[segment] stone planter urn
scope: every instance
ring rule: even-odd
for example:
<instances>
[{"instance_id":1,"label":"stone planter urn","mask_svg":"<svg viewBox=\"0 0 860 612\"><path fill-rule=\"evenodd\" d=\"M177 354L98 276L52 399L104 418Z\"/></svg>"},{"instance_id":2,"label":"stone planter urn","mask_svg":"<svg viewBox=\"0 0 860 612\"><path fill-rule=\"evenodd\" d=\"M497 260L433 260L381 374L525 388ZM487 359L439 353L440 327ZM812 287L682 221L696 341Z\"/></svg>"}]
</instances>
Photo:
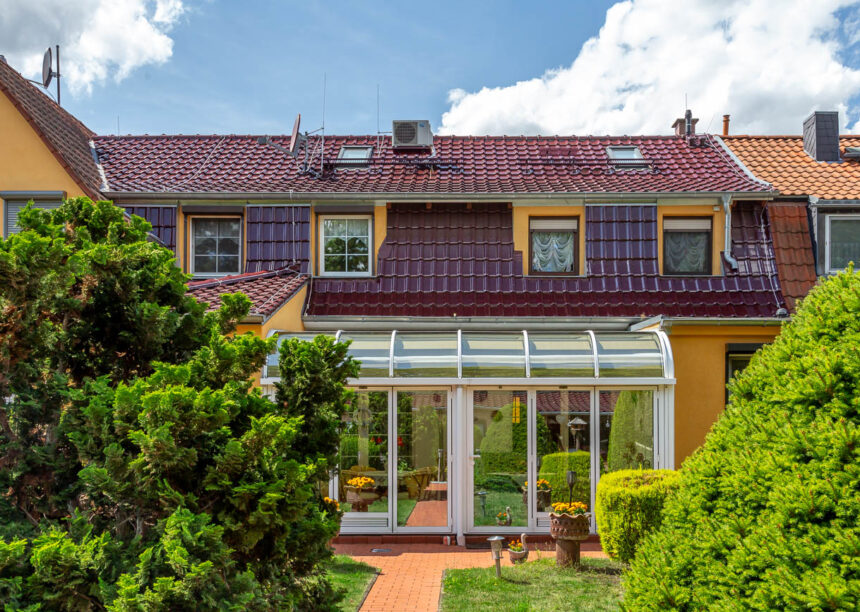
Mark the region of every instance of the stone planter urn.
<instances>
[{"instance_id":1,"label":"stone planter urn","mask_svg":"<svg viewBox=\"0 0 860 612\"><path fill-rule=\"evenodd\" d=\"M550 515L550 534L556 543L556 565L560 567L578 567L580 563L580 543L588 537L590 528L590 517L589 513L574 515L564 513L559 515L553 511Z\"/></svg>"},{"instance_id":2,"label":"stone planter urn","mask_svg":"<svg viewBox=\"0 0 860 612\"><path fill-rule=\"evenodd\" d=\"M346 485L345 490L347 503L350 503L354 512L367 512L370 504L379 499L380 495L371 489L360 488Z\"/></svg>"},{"instance_id":3,"label":"stone planter urn","mask_svg":"<svg viewBox=\"0 0 860 612\"><path fill-rule=\"evenodd\" d=\"M509 558L512 564L516 564L521 563L527 560L529 552L527 547L526 538L526 534L521 534L520 541L521 541L523 550L519 551L515 551L508 548Z\"/></svg>"},{"instance_id":4,"label":"stone planter urn","mask_svg":"<svg viewBox=\"0 0 860 612\"><path fill-rule=\"evenodd\" d=\"M541 511L551 505L552 501L552 489L547 490L536 490L536 500L537 510ZM523 504L527 506L528 504L528 492L527 488L523 488Z\"/></svg>"}]
</instances>

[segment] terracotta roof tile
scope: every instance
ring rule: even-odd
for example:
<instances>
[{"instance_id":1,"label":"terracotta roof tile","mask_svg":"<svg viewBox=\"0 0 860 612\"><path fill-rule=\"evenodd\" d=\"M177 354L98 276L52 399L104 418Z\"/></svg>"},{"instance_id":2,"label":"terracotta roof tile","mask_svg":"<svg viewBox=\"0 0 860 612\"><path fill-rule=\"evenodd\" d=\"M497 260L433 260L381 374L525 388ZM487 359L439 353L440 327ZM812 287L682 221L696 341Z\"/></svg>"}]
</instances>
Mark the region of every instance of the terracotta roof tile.
<instances>
[{"instance_id":1,"label":"terracotta roof tile","mask_svg":"<svg viewBox=\"0 0 860 612\"><path fill-rule=\"evenodd\" d=\"M840 162L817 162L804 151L802 136L745 136L739 135L722 137L725 143L738 158L759 178L773 184L780 194L786 196L814 196L824 199L860 199L860 159L845 159ZM860 147L860 136L847 136L840 136L840 147L844 154L845 147Z\"/></svg>"},{"instance_id":2,"label":"terracotta roof tile","mask_svg":"<svg viewBox=\"0 0 860 612\"><path fill-rule=\"evenodd\" d=\"M774 249L782 292L790 310L794 311L797 300L805 296L816 282L816 271L807 213L806 204L794 202L769 202L768 206Z\"/></svg>"},{"instance_id":3,"label":"terracotta roof tile","mask_svg":"<svg viewBox=\"0 0 860 612\"><path fill-rule=\"evenodd\" d=\"M57 104L4 61L0 59L0 88L36 131L59 161L87 194L96 199L100 197L102 181L89 141L96 135L77 119Z\"/></svg>"},{"instance_id":4,"label":"terracotta roof tile","mask_svg":"<svg viewBox=\"0 0 860 612\"><path fill-rule=\"evenodd\" d=\"M610 137L480 137L436 136L432 152L394 151L389 138L370 136L325 136L325 160L334 161L343 145L361 145L374 147L373 157L366 168L327 165L321 178L300 171L301 154L296 160L269 146L258 143L256 136L170 136L101 136L94 139L111 192L366 193L394 194L415 193L576 193L739 192L768 192L769 188L748 177L710 135L697 136L698 147L681 138L672 136ZM637 145L651 166L637 169L615 167L609 160L606 148L612 145ZM274 144L287 145L288 136L273 137ZM319 137L311 137L309 148L319 145ZM313 167L319 169L319 157L315 159Z\"/></svg>"},{"instance_id":5,"label":"terracotta roof tile","mask_svg":"<svg viewBox=\"0 0 860 612\"><path fill-rule=\"evenodd\" d=\"M250 313L267 317L273 313L300 290L308 280L308 276L289 268L272 271L253 272L210 280L193 281L188 284L189 289L188 293L200 301L209 303L208 311L219 308L221 295L242 292L253 301Z\"/></svg>"}]
</instances>

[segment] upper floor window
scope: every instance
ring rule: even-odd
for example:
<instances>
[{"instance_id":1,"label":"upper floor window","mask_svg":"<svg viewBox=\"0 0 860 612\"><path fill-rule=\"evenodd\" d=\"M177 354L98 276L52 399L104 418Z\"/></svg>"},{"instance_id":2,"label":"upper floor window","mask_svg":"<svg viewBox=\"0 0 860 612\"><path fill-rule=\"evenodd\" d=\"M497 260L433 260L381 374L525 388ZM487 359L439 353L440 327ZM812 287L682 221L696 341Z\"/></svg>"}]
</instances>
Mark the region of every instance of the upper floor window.
<instances>
[{"instance_id":1,"label":"upper floor window","mask_svg":"<svg viewBox=\"0 0 860 612\"><path fill-rule=\"evenodd\" d=\"M710 275L712 270L712 217L676 218L666 217L663 221L663 274L668 275Z\"/></svg>"},{"instance_id":2,"label":"upper floor window","mask_svg":"<svg viewBox=\"0 0 860 612\"><path fill-rule=\"evenodd\" d=\"M530 273L551 274L576 274L578 270L578 218L533 218L529 219L530 243Z\"/></svg>"},{"instance_id":3,"label":"upper floor window","mask_svg":"<svg viewBox=\"0 0 860 612\"><path fill-rule=\"evenodd\" d=\"M4 227L6 236L20 232L21 228L18 223L18 218L20 211L24 209L32 198L34 208L46 209L54 209L59 207L62 202L62 194L52 195L47 197L43 194L36 194L32 196L26 195L22 195L15 193L17 197L13 198L5 199L5 219Z\"/></svg>"},{"instance_id":4,"label":"upper floor window","mask_svg":"<svg viewBox=\"0 0 860 612\"><path fill-rule=\"evenodd\" d=\"M197 276L219 276L240 273L241 247L241 218L235 217L192 217L191 222L191 273Z\"/></svg>"},{"instance_id":5,"label":"upper floor window","mask_svg":"<svg viewBox=\"0 0 860 612\"><path fill-rule=\"evenodd\" d=\"M846 269L850 262L854 262L855 266L860 266L860 214L852 215L827 215L826 220L825 255L826 273L831 274Z\"/></svg>"},{"instance_id":6,"label":"upper floor window","mask_svg":"<svg viewBox=\"0 0 860 612\"><path fill-rule=\"evenodd\" d=\"M319 215L321 253L320 274L325 275L360 276L371 274L372 215L341 216Z\"/></svg>"}]
</instances>

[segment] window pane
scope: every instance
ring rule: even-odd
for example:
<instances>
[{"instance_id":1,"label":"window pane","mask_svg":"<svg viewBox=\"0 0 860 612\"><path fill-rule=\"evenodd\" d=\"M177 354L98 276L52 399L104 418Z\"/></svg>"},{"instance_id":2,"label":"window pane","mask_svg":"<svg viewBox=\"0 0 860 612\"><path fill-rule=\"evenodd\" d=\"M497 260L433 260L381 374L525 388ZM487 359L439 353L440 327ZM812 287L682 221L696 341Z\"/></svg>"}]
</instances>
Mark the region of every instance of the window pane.
<instances>
[{"instance_id":1,"label":"window pane","mask_svg":"<svg viewBox=\"0 0 860 612\"><path fill-rule=\"evenodd\" d=\"M324 256L324 272L342 272L346 270L345 263L345 257L341 255L339 256Z\"/></svg>"},{"instance_id":2,"label":"window pane","mask_svg":"<svg viewBox=\"0 0 860 612\"><path fill-rule=\"evenodd\" d=\"M367 238L350 237L347 242L347 252L350 254L364 254L368 253L368 242Z\"/></svg>"},{"instance_id":3,"label":"window pane","mask_svg":"<svg viewBox=\"0 0 860 612\"><path fill-rule=\"evenodd\" d=\"M462 376L466 378L471 377L525 377L525 357L522 334L496 334L462 333Z\"/></svg>"},{"instance_id":4,"label":"window pane","mask_svg":"<svg viewBox=\"0 0 860 612\"><path fill-rule=\"evenodd\" d=\"M348 354L361 361L360 377L389 377L389 366L391 333L369 333L347 334L343 333L340 337L341 341L352 340Z\"/></svg>"},{"instance_id":5,"label":"window pane","mask_svg":"<svg viewBox=\"0 0 860 612\"><path fill-rule=\"evenodd\" d=\"M218 219L194 219L193 224L195 237L210 237L215 238L218 234Z\"/></svg>"},{"instance_id":6,"label":"window pane","mask_svg":"<svg viewBox=\"0 0 860 612\"><path fill-rule=\"evenodd\" d=\"M575 234L571 232L558 232L536 231L532 233L532 267L534 271L549 272L570 272L574 271L575 249Z\"/></svg>"},{"instance_id":7,"label":"window pane","mask_svg":"<svg viewBox=\"0 0 860 612\"><path fill-rule=\"evenodd\" d=\"M854 262L856 266L860 266L860 216L856 219L830 219L830 270L840 270L846 268L850 262Z\"/></svg>"},{"instance_id":8,"label":"window pane","mask_svg":"<svg viewBox=\"0 0 860 612\"><path fill-rule=\"evenodd\" d=\"M346 220L342 219L325 219L323 223L324 230L324 234L326 237L333 236L346 236Z\"/></svg>"},{"instance_id":9,"label":"window pane","mask_svg":"<svg viewBox=\"0 0 860 612\"><path fill-rule=\"evenodd\" d=\"M346 160L367 160L371 155L372 147L342 147L339 153L339 158Z\"/></svg>"},{"instance_id":10,"label":"window pane","mask_svg":"<svg viewBox=\"0 0 860 612\"><path fill-rule=\"evenodd\" d=\"M219 240L218 247L219 254L224 255L238 255L239 251L239 242L238 238L222 238Z\"/></svg>"},{"instance_id":11,"label":"window pane","mask_svg":"<svg viewBox=\"0 0 860 612\"><path fill-rule=\"evenodd\" d=\"M217 240L214 238L196 238L195 240L194 247L195 255L212 255L216 254Z\"/></svg>"},{"instance_id":12,"label":"window pane","mask_svg":"<svg viewBox=\"0 0 860 612\"><path fill-rule=\"evenodd\" d=\"M325 243L325 254L345 254L346 250L346 241L342 238L328 238Z\"/></svg>"},{"instance_id":13,"label":"window pane","mask_svg":"<svg viewBox=\"0 0 860 612\"><path fill-rule=\"evenodd\" d=\"M369 236L369 219L348 219L348 235L351 236L365 237Z\"/></svg>"},{"instance_id":14,"label":"window pane","mask_svg":"<svg viewBox=\"0 0 860 612\"><path fill-rule=\"evenodd\" d=\"M636 391L599 391L600 417L600 474L623 469L652 469L654 465L653 392L648 390Z\"/></svg>"},{"instance_id":15,"label":"window pane","mask_svg":"<svg viewBox=\"0 0 860 612\"><path fill-rule=\"evenodd\" d=\"M664 233L664 274L710 274L709 263L709 242L710 232L681 232L669 231Z\"/></svg>"},{"instance_id":16,"label":"window pane","mask_svg":"<svg viewBox=\"0 0 860 612\"><path fill-rule=\"evenodd\" d=\"M216 256L207 255L205 256L195 256L194 261L194 271L197 273L216 273Z\"/></svg>"},{"instance_id":17,"label":"window pane","mask_svg":"<svg viewBox=\"0 0 860 612\"><path fill-rule=\"evenodd\" d=\"M532 377L594 377L594 361L590 338L588 334L563 334L529 333L530 372Z\"/></svg>"},{"instance_id":18,"label":"window pane","mask_svg":"<svg viewBox=\"0 0 860 612\"><path fill-rule=\"evenodd\" d=\"M240 233L240 222L236 219L232 219L228 220L223 220L219 221L219 231L221 237L231 237L238 238Z\"/></svg>"},{"instance_id":19,"label":"window pane","mask_svg":"<svg viewBox=\"0 0 860 612\"><path fill-rule=\"evenodd\" d=\"M662 358L662 353L659 342L655 334L649 333L620 333L618 334L600 334L596 336L598 353L599 373L600 377L663 377Z\"/></svg>"},{"instance_id":20,"label":"window pane","mask_svg":"<svg viewBox=\"0 0 860 612\"><path fill-rule=\"evenodd\" d=\"M239 257L230 255L228 256L218 256L218 273L239 273Z\"/></svg>"},{"instance_id":21,"label":"window pane","mask_svg":"<svg viewBox=\"0 0 860 612\"><path fill-rule=\"evenodd\" d=\"M388 467L390 455L388 445L388 393L383 391L358 391L343 419L343 432L341 436L338 492L342 510L346 512L388 513ZM357 478L365 478L364 485L359 488Z\"/></svg>"},{"instance_id":22,"label":"window pane","mask_svg":"<svg viewBox=\"0 0 860 612\"><path fill-rule=\"evenodd\" d=\"M457 334L417 334L397 333L395 337L394 354L394 375L401 377L457 377Z\"/></svg>"},{"instance_id":23,"label":"window pane","mask_svg":"<svg viewBox=\"0 0 860 612\"><path fill-rule=\"evenodd\" d=\"M572 499L590 505L590 480L591 418L590 409L591 395L590 391L540 390L536 392L536 431L538 462L538 477L536 499L536 512L550 512L552 502L568 501L567 471L573 471L576 477L572 492Z\"/></svg>"},{"instance_id":24,"label":"window pane","mask_svg":"<svg viewBox=\"0 0 860 612\"><path fill-rule=\"evenodd\" d=\"M368 271L368 259L367 255L354 256L350 255L347 259L347 272L364 272Z\"/></svg>"}]
</instances>

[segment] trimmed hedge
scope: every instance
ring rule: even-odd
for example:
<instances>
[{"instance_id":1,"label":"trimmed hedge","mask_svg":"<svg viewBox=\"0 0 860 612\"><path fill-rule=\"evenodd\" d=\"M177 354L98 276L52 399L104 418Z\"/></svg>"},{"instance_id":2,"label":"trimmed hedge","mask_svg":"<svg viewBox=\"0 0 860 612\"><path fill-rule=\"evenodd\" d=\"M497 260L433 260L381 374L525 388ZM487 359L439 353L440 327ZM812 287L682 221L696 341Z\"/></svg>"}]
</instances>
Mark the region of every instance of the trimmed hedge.
<instances>
[{"instance_id":1,"label":"trimmed hedge","mask_svg":"<svg viewBox=\"0 0 860 612\"><path fill-rule=\"evenodd\" d=\"M761 349L742 373L730 383L731 403L707 437L703 447L683 463L679 492L667 499L662 527L643 541L625 577L624 607L633 610L855 610L860 608L860 313L860 274L849 271L823 281L801 302L801 306L773 343Z\"/></svg>"},{"instance_id":2,"label":"trimmed hedge","mask_svg":"<svg viewBox=\"0 0 860 612\"><path fill-rule=\"evenodd\" d=\"M603 550L612 558L628 563L633 559L640 540L646 535L661 526L663 509L666 498L678 488L680 478L678 472L671 470L622 470L603 475L598 483L596 498L596 518Z\"/></svg>"},{"instance_id":3,"label":"trimmed hedge","mask_svg":"<svg viewBox=\"0 0 860 612\"><path fill-rule=\"evenodd\" d=\"M568 502L568 488L566 480L566 474L568 470L574 471L577 477L573 490L573 499L590 505L590 453L586 451L576 451L568 453L562 452L554 453L543 456L539 473L539 478L549 481L552 491L552 502Z\"/></svg>"},{"instance_id":4,"label":"trimmed hedge","mask_svg":"<svg viewBox=\"0 0 860 612\"><path fill-rule=\"evenodd\" d=\"M608 441L607 464L607 471L613 471L631 469L649 469L653 467L653 451L645 452L653 446L654 435L653 428L653 391L620 391L615 407Z\"/></svg>"},{"instance_id":5,"label":"trimmed hedge","mask_svg":"<svg viewBox=\"0 0 860 612\"><path fill-rule=\"evenodd\" d=\"M517 423L513 422L512 416L513 408L510 403L499 408L494 415L480 444L480 469L484 474L498 473L523 474L527 472L528 425L527 412L524 403L521 409L521 417ZM553 445L550 439L548 426L542 418L536 421L539 454L551 452Z\"/></svg>"}]
</instances>

